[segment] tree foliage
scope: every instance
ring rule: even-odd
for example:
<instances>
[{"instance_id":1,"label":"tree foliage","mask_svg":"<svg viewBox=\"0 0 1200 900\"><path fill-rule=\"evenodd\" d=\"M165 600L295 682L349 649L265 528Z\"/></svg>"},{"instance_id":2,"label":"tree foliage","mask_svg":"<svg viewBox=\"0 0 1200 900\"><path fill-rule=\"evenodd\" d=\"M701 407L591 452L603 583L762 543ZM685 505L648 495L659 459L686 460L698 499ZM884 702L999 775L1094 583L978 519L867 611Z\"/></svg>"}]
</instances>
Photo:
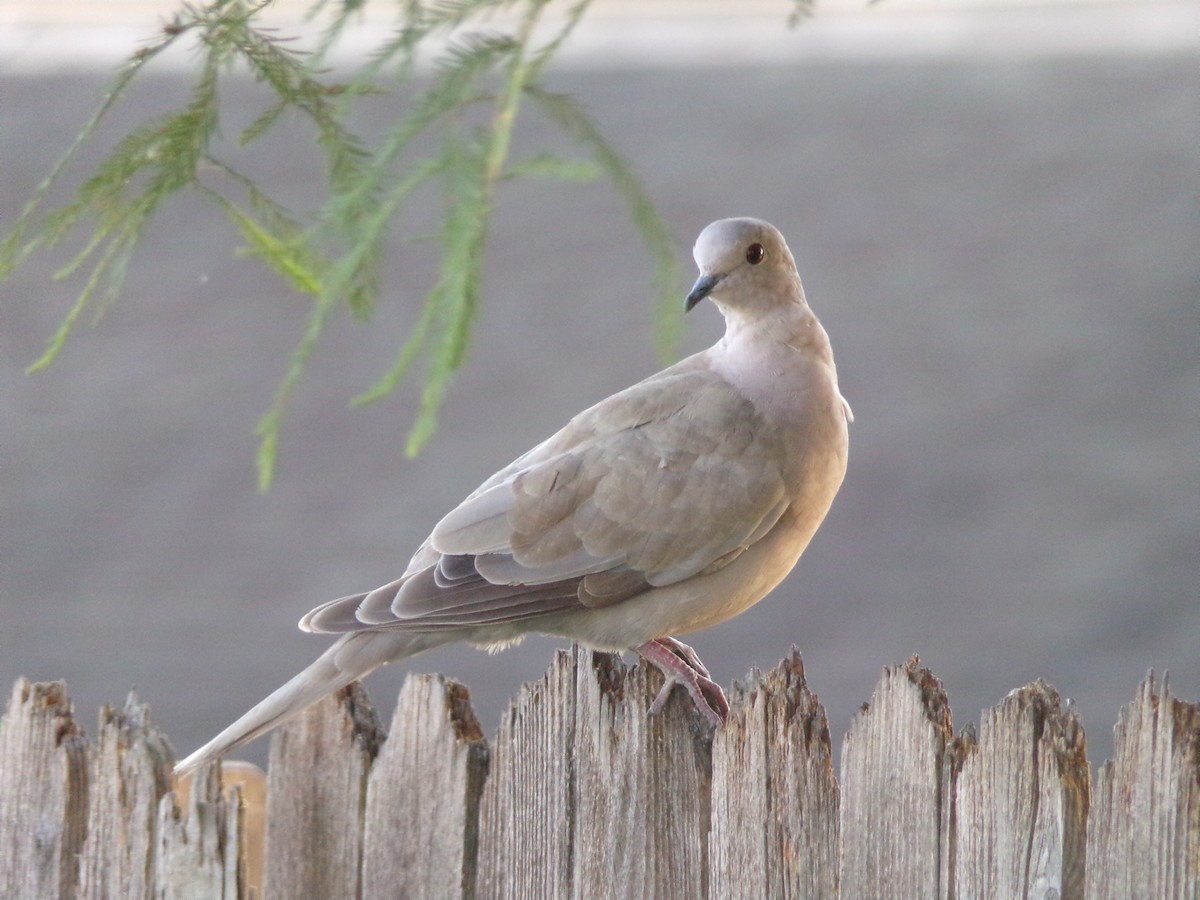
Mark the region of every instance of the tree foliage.
<instances>
[{"instance_id":1,"label":"tree foliage","mask_svg":"<svg viewBox=\"0 0 1200 900\"><path fill-rule=\"evenodd\" d=\"M343 306L360 319L369 319L381 295L381 263L393 221L417 188L437 183L445 200L438 234L441 264L414 326L379 381L357 399L363 403L389 394L419 362L423 364L421 403L409 433L407 450L415 454L430 435L452 376L462 363L479 306L483 252L499 187L513 178L536 178L575 182L607 177L628 205L632 222L655 261L658 293L665 300L676 286L675 251L667 228L631 168L579 104L545 85L546 67L585 13L592 0L574 0L547 36L537 28L551 0L398 0L395 23L358 69L335 77L325 66L366 0L314 0L309 17L320 28L315 45L303 51L261 22L265 1L213 0L183 5L158 35L123 64L98 109L31 197L0 247L0 281L35 252L53 250L71 235L83 234L83 248L56 273L82 281L77 299L31 371L47 367L57 356L86 308L116 298L138 242L165 204L187 191L208 199L227 215L248 253L258 258L310 304L303 336L291 354L269 407L257 425L259 488L271 485L284 413L328 321ZM326 196L315 211L290 210L223 158L219 132L226 81L247 73L268 88L273 99L237 138L250 146L277 128L287 113L300 116L312 130L326 173ZM52 191L126 91L166 51L183 43L199 57L187 101L181 108L146 120L116 143L65 205L51 206ZM575 160L544 153L513 162L510 141L524 103L542 111L584 155ZM349 128L350 112L367 96L404 86L412 98L379 138L367 139ZM660 343L671 347L675 332L660 324ZM418 54L439 47L432 64L421 63Z\"/></svg>"}]
</instances>

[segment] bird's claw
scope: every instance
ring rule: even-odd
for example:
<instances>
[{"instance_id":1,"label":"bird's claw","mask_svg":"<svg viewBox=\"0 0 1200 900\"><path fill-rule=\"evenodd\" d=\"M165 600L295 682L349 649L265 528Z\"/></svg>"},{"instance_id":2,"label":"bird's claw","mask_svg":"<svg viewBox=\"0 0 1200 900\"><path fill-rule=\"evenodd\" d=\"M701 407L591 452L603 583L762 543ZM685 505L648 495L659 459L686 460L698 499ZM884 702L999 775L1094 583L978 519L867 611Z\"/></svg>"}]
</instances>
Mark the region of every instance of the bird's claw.
<instances>
[{"instance_id":1,"label":"bird's claw","mask_svg":"<svg viewBox=\"0 0 1200 900\"><path fill-rule=\"evenodd\" d=\"M721 687L710 678L708 671L692 648L670 637L648 642L637 648L639 655L662 671L667 679L648 710L650 716L661 712L676 684L685 688L698 712L715 728L722 724L729 713L729 705Z\"/></svg>"}]
</instances>

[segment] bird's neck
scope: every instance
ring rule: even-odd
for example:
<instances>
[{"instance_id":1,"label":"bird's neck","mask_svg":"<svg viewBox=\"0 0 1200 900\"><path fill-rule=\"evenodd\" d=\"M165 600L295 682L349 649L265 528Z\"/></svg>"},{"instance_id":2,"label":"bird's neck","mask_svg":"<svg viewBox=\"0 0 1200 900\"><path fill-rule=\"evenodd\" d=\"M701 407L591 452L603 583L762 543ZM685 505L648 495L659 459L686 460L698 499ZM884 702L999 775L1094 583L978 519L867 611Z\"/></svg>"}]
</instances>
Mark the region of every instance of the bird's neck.
<instances>
[{"instance_id":1,"label":"bird's neck","mask_svg":"<svg viewBox=\"0 0 1200 900\"><path fill-rule=\"evenodd\" d=\"M742 357L759 364L776 358L791 359L797 354L833 367L833 355L827 334L816 317L805 303L797 302L783 310L777 309L761 314L736 310L725 311L726 333L715 348L720 355L734 358Z\"/></svg>"},{"instance_id":2,"label":"bird's neck","mask_svg":"<svg viewBox=\"0 0 1200 900\"><path fill-rule=\"evenodd\" d=\"M709 365L753 402L756 407L784 421L806 420L816 409L824 410L841 402L832 352L826 332L805 304L797 304L782 314L777 309L773 314L754 317L727 314L727 330L723 339L711 348Z\"/></svg>"}]
</instances>

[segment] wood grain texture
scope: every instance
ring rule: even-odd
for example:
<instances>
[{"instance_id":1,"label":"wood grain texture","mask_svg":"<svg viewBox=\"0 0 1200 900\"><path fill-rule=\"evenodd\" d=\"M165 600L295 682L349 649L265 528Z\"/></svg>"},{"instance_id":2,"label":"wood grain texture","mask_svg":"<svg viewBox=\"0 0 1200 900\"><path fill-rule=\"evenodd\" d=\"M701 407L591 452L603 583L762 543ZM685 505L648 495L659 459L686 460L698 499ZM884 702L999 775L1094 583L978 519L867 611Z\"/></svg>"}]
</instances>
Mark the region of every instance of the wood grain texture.
<instances>
[{"instance_id":1,"label":"wood grain texture","mask_svg":"<svg viewBox=\"0 0 1200 900\"><path fill-rule=\"evenodd\" d=\"M45 900L76 897L77 857L83 845L87 820L87 744L74 719L64 682L33 684L24 679L17 679L0 732L0 896L17 900Z\"/></svg>"},{"instance_id":2,"label":"wood grain texture","mask_svg":"<svg viewBox=\"0 0 1200 900\"><path fill-rule=\"evenodd\" d=\"M1195 900L1200 899L1200 704L1183 703L1172 696L1165 679L1160 689L1152 672L1141 685L1136 700L1123 709L1114 731L1115 759L1101 766L1098 775L1088 839L1088 900Z\"/></svg>"},{"instance_id":3,"label":"wood grain texture","mask_svg":"<svg viewBox=\"0 0 1200 900\"><path fill-rule=\"evenodd\" d=\"M157 850L155 856L155 896L164 900L237 900L246 896L242 879L241 846L241 798L236 790L227 798L222 791L218 765L214 764L197 772L189 790L186 803L180 806L174 793L165 794L159 802L157 821Z\"/></svg>"},{"instance_id":4,"label":"wood grain texture","mask_svg":"<svg viewBox=\"0 0 1200 900\"><path fill-rule=\"evenodd\" d=\"M943 687L915 657L904 666L886 668L870 702L858 713L844 742L841 769L842 800L841 827L842 848L839 883L842 896L900 899L946 897L949 817L949 759L946 748L951 739L951 717Z\"/></svg>"},{"instance_id":5,"label":"wood grain texture","mask_svg":"<svg viewBox=\"0 0 1200 900\"><path fill-rule=\"evenodd\" d=\"M1057 692L1041 681L1010 693L999 705L983 714L977 743L969 743L955 784L954 885L958 897L1015 897L1040 900L1083 900L1086 828L1090 783L1083 732L1076 716L1064 712Z\"/></svg>"},{"instance_id":6,"label":"wood grain texture","mask_svg":"<svg viewBox=\"0 0 1200 900\"><path fill-rule=\"evenodd\" d=\"M731 716L713 740L712 830L709 841L709 880L711 897L753 899L767 897L821 900L837 896L838 860L839 791L833 767L830 738L825 712L807 686L800 654L794 647L792 655L766 674L755 671L731 693Z\"/></svg>"},{"instance_id":7,"label":"wood grain texture","mask_svg":"<svg viewBox=\"0 0 1200 900\"><path fill-rule=\"evenodd\" d=\"M707 729L681 698L673 696L662 716L648 717L645 713L662 683L659 673L639 667L627 671L616 656L579 650L558 654L545 679L524 687L509 709L496 739L492 768L481 807L479 896L514 898L649 898L673 896L702 897L706 894L705 842L708 828L710 761Z\"/></svg>"},{"instance_id":8,"label":"wood grain texture","mask_svg":"<svg viewBox=\"0 0 1200 900\"><path fill-rule=\"evenodd\" d=\"M165 736L150 723L148 708L131 695L121 710L106 706L101 710L99 732L92 758L88 811L87 835L79 863L80 898L128 898L132 900L156 897L156 836L159 805L172 786L173 753Z\"/></svg>"},{"instance_id":9,"label":"wood grain texture","mask_svg":"<svg viewBox=\"0 0 1200 900\"><path fill-rule=\"evenodd\" d=\"M572 896L573 858L572 804L574 800L572 770L576 720L573 706L562 701L574 693L577 655L558 650L545 678L524 685L505 711L493 747L489 776L480 805L479 856L477 894L481 899L558 900Z\"/></svg>"},{"instance_id":10,"label":"wood grain texture","mask_svg":"<svg viewBox=\"0 0 1200 900\"><path fill-rule=\"evenodd\" d=\"M676 689L660 715L646 714L663 683L661 672L643 663L627 669L615 655L576 650L574 773L574 860L572 897L617 900L708 896L706 850L710 819L711 731L682 689Z\"/></svg>"},{"instance_id":11,"label":"wood grain texture","mask_svg":"<svg viewBox=\"0 0 1200 900\"><path fill-rule=\"evenodd\" d=\"M488 749L464 686L440 676L409 676L400 692L390 734L372 768L368 781L364 831L363 898L421 897L431 900L456 900L474 897L478 839L479 804L488 767Z\"/></svg>"},{"instance_id":12,"label":"wood grain texture","mask_svg":"<svg viewBox=\"0 0 1200 900\"><path fill-rule=\"evenodd\" d=\"M266 897L356 897L360 891L363 819L369 771L384 734L360 684L354 683L323 700L276 732L271 744L268 778L267 862L264 889Z\"/></svg>"},{"instance_id":13,"label":"wood grain texture","mask_svg":"<svg viewBox=\"0 0 1200 900\"><path fill-rule=\"evenodd\" d=\"M799 653L733 689L730 719L713 734L679 690L656 717L646 713L663 680L656 669L625 668L616 655L558 652L546 676L520 690L489 751L461 686L438 677L410 678L401 694L387 743L359 686L348 687L278 733L272 748L265 889L246 876L254 852L243 793L261 792L260 772L243 773L231 791L236 764L202 769L189 789L167 790L170 747L133 698L119 711L104 709L94 750L75 725L64 685L18 681L0 727L0 895L5 899L142 897L233 900L256 897L597 898L1018 898L1025 900L1200 900L1200 705L1181 702L1150 676L1117 722L1115 760L1102 766L1092 795L1081 724L1050 686L1036 682L1014 692L955 740L942 686L916 660L887 670L844 741L839 784L834 778L826 716L806 684Z\"/></svg>"}]
</instances>

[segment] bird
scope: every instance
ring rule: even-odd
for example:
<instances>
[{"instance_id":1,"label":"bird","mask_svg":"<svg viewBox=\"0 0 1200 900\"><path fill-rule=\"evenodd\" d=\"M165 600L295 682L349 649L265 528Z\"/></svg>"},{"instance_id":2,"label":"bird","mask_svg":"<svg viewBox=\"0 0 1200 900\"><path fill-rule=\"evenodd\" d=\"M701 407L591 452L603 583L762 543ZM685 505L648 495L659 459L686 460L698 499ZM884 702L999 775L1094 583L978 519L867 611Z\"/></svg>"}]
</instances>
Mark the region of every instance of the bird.
<instances>
[{"instance_id":1,"label":"bird","mask_svg":"<svg viewBox=\"0 0 1200 900\"><path fill-rule=\"evenodd\" d=\"M599 651L633 651L665 673L665 683L648 710L657 714L676 685L684 687L699 714L715 729L730 712L726 697L694 651L675 637L707 628L736 616L766 596L792 570L830 508L846 474L851 408L840 392L829 336L807 303L792 253L780 231L761 219L741 217L717 220L701 230L692 252L700 273L684 302L685 313L707 298L722 312L726 328L719 342L587 408L548 438L487 479L438 522L399 578L378 588L325 602L300 619L301 630L341 636L313 663L176 766L182 776L269 731L324 697L381 667L448 643L462 642L494 652L535 633L569 639Z\"/></svg>"}]
</instances>

